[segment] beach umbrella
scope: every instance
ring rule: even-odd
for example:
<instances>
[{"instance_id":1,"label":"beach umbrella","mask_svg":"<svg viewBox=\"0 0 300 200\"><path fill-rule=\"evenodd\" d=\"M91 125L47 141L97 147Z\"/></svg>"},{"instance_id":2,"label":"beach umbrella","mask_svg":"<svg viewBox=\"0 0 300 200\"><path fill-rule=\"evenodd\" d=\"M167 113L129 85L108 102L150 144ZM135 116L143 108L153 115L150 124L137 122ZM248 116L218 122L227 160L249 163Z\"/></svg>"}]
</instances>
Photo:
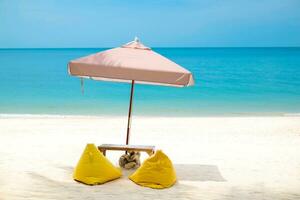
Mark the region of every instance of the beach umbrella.
<instances>
[{"instance_id":1,"label":"beach umbrella","mask_svg":"<svg viewBox=\"0 0 300 200\"><path fill-rule=\"evenodd\" d=\"M157 53L150 48L144 45L135 37L135 40L124 45L123 46L111 49L73 60L68 63L69 74L75 76L82 78L88 78L94 80L125 82L131 83L130 101L129 106L127 126L126 145L129 144L131 122L132 104L135 84L148 84L170 86L181 87L194 85L194 81L191 72L182 67L163 56Z\"/></svg>"}]
</instances>

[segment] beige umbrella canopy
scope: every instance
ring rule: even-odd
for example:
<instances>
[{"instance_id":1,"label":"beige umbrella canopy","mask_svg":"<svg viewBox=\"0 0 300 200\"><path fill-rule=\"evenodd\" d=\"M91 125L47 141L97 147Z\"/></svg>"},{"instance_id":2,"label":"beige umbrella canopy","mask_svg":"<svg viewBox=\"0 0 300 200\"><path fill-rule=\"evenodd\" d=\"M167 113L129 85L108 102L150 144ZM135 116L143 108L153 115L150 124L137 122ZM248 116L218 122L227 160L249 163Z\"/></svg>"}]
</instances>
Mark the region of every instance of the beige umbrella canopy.
<instances>
[{"instance_id":1,"label":"beige umbrella canopy","mask_svg":"<svg viewBox=\"0 0 300 200\"><path fill-rule=\"evenodd\" d=\"M130 103L128 117L128 122L126 144L130 143L129 142L130 124L131 120L132 100L135 83L174 86L180 87L193 85L194 81L191 72L159 54L151 50L151 48L144 46L136 37L135 40L122 46L73 60L68 63L69 74L83 78L89 78L95 80L113 81L122 82L131 82L131 90Z\"/></svg>"}]
</instances>

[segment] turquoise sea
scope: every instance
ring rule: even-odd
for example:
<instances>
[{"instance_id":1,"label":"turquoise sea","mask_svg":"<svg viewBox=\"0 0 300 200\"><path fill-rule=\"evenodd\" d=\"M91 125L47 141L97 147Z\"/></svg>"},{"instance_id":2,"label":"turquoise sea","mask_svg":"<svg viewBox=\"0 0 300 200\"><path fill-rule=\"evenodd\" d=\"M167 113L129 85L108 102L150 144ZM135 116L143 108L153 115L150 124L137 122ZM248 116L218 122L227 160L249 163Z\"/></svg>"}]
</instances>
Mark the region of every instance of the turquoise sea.
<instances>
[{"instance_id":1,"label":"turquoise sea","mask_svg":"<svg viewBox=\"0 0 300 200\"><path fill-rule=\"evenodd\" d=\"M196 85L188 88L177 88L161 86L136 85L133 110L134 115L181 116L232 115L262 115L295 114L300 113L300 48L153 48L158 52L190 70L194 76ZM79 79L68 75L67 68L67 61L83 56L100 51L105 49L0 49L0 114L47 114L70 115L127 115L130 89L130 85L125 83L100 82L89 80L85 80L85 95L81 94Z\"/></svg>"}]
</instances>

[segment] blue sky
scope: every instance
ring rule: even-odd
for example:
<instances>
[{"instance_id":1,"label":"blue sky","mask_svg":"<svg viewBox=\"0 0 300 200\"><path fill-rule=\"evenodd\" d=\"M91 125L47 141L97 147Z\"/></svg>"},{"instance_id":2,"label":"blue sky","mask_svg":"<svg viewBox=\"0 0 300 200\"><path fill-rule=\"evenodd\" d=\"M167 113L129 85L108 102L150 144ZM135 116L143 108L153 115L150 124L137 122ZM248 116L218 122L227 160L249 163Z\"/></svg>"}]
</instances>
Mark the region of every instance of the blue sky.
<instances>
[{"instance_id":1,"label":"blue sky","mask_svg":"<svg viewBox=\"0 0 300 200\"><path fill-rule=\"evenodd\" d=\"M153 47L229 47L252 46L300 46L300 0L294 0L176 0L163 0L159 1L153 0L128 1L122 0L78 0L0 0L0 48L34 48L77 47L114 47L127 42L138 36L146 44Z\"/></svg>"}]
</instances>

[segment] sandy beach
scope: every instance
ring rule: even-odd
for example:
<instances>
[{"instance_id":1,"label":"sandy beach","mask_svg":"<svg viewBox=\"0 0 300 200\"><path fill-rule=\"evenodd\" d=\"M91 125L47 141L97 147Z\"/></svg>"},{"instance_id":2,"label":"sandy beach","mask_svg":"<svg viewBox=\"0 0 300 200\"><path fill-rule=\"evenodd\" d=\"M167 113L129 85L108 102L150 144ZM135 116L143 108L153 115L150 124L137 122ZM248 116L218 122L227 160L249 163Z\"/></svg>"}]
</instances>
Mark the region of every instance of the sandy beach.
<instances>
[{"instance_id":1,"label":"sandy beach","mask_svg":"<svg viewBox=\"0 0 300 200\"><path fill-rule=\"evenodd\" d=\"M195 0L173 1L36 1L32 0L20 1L0 0L0 200L213 200L300 200L300 0L226 1ZM125 169L142 164L141 169Z\"/></svg>"},{"instance_id":2,"label":"sandy beach","mask_svg":"<svg viewBox=\"0 0 300 200\"><path fill-rule=\"evenodd\" d=\"M219 117L173 118L135 117L132 126L132 133L131 144L144 144L155 145L157 149L161 149L170 157L174 164L177 172L178 182L171 189L157 190L138 186L126 178L134 171L123 171L122 178L103 185L91 186L80 184L72 180L72 172L84 148L87 143L125 143L126 117L34 116L14 115L0 116L0 200L34 199L176 199L300 199L300 117ZM116 165L121 152L108 152L108 158ZM144 153L142 159L146 159Z\"/></svg>"}]
</instances>

